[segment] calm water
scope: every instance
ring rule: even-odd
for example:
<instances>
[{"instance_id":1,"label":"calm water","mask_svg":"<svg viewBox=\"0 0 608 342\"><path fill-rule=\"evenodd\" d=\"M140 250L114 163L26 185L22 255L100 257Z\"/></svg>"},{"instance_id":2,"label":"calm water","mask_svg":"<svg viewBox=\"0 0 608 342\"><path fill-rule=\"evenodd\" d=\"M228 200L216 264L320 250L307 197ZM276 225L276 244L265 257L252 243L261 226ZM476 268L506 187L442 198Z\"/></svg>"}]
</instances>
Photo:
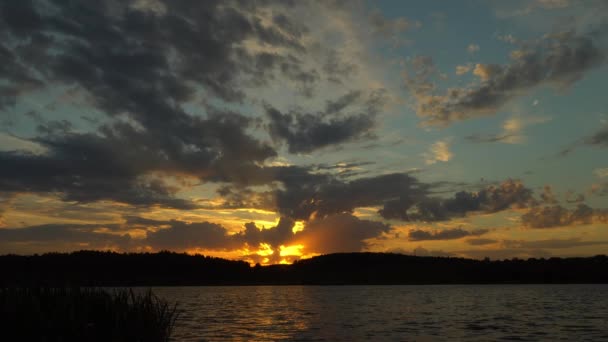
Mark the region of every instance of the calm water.
<instances>
[{"instance_id":1,"label":"calm water","mask_svg":"<svg viewBox=\"0 0 608 342\"><path fill-rule=\"evenodd\" d=\"M304 341L441 341L446 340L489 341L493 340L554 341L608 341L608 285L448 285L444 286L287 286L154 288L155 294L180 303L181 313L174 335L176 341L273 341L277 340Z\"/></svg>"}]
</instances>

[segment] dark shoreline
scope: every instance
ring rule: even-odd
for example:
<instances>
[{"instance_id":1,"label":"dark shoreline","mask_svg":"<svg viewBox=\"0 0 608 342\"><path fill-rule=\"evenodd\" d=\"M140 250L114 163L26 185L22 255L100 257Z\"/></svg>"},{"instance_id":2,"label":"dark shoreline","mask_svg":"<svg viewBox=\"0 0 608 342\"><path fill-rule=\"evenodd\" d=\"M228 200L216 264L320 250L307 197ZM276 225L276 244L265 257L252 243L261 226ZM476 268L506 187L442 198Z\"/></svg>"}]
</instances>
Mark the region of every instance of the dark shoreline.
<instances>
[{"instance_id":1,"label":"dark shoreline","mask_svg":"<svg viewBox=\"0 0 608 342\"><path fill-rule=\"evenodd\" d=\"M342 253L326 255L299 261L291 265L250 266L247 262L169 252L124 254L109 252L81 251L68 254L57 253L29 256L6 255L0 257L0 268L4 271L0 277L0 287L21 287L42 286L51 287L74 286L107 287L204 286L314 285L446 285L501 284L589 284L608 283L608 257L604 255L580 258L569 258L484 260L444 257L422 257L385 253Z\"/></svg>"}]
</instances>

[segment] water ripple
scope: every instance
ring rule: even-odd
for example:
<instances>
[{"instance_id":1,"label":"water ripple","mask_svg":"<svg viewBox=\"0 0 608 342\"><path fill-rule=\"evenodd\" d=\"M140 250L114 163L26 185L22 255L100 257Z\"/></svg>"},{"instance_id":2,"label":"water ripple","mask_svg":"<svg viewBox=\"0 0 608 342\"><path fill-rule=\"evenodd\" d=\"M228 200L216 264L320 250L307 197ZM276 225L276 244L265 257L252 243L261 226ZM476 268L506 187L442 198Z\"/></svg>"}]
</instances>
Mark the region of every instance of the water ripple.
<instances>
[{"instance_id":1,"label":"water ripple","mask_svg":"<svg viewBox=\"0 0 608 342\"><path fill-rule=\"evenodd\" d=\"M157 294L170 300L179 302L182 311L174 333L174 341L445 341L486 341L490 340L513 341L608 341L608 285L458 285L440 286L258 286L236 287L172 287L153 289Z\"/></svg>"}]
</instances>

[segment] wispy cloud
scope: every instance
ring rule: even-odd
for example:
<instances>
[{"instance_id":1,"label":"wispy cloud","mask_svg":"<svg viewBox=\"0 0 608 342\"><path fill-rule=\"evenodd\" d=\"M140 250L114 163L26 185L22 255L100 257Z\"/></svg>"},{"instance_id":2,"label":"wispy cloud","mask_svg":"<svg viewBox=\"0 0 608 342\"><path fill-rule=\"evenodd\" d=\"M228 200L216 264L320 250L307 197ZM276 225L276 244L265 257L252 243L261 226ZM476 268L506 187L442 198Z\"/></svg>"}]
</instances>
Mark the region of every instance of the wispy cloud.
<instances>
[{"instance_id":1,"label":"wispy cloud","mask_svg":"<svg viewBox=\"0 0 608 342\"><path fill-rule=\"evenodd\" d=\"M476 143L483 143L500 142L510 144L518 144L525 143L527 139L526 135L524 133L524 129L528 126L540 124L547 122L551 120L549 117L533 116L524 117L520 115L516 115L504 121L502 125L502 132L498 134L474 134L465 137L465 140Z\"/></svg>"}]
</instances>

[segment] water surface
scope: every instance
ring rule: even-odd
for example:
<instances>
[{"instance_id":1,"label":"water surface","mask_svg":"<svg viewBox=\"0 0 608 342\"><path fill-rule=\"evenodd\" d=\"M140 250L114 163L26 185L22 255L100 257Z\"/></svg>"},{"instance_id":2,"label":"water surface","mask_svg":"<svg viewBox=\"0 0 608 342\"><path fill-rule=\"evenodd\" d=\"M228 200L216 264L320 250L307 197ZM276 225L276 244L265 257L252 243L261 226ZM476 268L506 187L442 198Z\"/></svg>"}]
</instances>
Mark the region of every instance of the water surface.
<instances>
[{"instance_id":1,"label":"water surface","mask_svg":"<svg viewBox=\"0 0 608 342\"><path fill-rule=\"evenodd\" d=\"M452 340L485 341L491 340L548 341L608 341L608 285L404 285L400 286L254 286L232 287L175 287L155 288L154 292L167 299L179 302L181 311L174 334L176 341L391 341L444 341Z\"/></svg>"}]
</instances>

